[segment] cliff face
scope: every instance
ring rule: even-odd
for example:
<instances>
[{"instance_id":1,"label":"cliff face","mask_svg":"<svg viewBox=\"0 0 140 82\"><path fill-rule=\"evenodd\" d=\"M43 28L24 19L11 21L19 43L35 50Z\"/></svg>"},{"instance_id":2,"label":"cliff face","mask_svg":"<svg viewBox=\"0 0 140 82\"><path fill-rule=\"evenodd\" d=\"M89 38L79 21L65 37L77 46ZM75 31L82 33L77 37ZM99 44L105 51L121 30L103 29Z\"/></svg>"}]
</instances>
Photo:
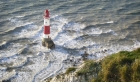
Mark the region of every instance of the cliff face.
<instances>
[{"instance_id":1,"label":"cliff face","mask_svg":"<svg viewBox=\"0 0 140 82\"><path fill-rule=\"evenodd\" d=\"M84 62L85 63L80 66L76 68L74 67L70 67L72 68L67 69L65 74L61 74L56 76L49 80L46 81L49 82L91 82L92 78L96 77L98 72L99 66L98 67L99 64L98 63L93 61L94 60L88 60Z\"/></svg>"},{"instance_id":2,"label":"cliff face","mask_svg":"<svg viewBox=\"0 0 140 82\"><path fill-rule=\"evenodd\" d=\"M71 73L67 75L59 75L53 78L49 81L46 82L91 82L91 79L94 77L92 76L86 76L82 75L84 76L78 76L78 77L74 74L76 73Z\"/></svg>"}]
</instances>

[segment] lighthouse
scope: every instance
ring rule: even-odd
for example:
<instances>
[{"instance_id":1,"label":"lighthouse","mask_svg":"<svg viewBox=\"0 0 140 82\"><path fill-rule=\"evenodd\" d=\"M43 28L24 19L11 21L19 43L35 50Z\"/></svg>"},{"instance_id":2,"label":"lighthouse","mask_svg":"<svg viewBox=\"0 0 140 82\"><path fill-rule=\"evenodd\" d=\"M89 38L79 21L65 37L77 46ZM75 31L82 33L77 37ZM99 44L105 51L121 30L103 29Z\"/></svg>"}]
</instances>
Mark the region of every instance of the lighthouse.
<instances>
[{"instance_id":1,"label":"lighthouse","mask_svg":"<svg viewBox=\"0 0 140 82\"><path fill-rule=\"evenodd\" d=\"M44 32L43 33L42 46L47 47L49 49L54 49L55 47L55 45L50 36L50 22L49 11L47 10L45 10L44 15L44 27L43 28Z\"/></svg>"}]
</instances>

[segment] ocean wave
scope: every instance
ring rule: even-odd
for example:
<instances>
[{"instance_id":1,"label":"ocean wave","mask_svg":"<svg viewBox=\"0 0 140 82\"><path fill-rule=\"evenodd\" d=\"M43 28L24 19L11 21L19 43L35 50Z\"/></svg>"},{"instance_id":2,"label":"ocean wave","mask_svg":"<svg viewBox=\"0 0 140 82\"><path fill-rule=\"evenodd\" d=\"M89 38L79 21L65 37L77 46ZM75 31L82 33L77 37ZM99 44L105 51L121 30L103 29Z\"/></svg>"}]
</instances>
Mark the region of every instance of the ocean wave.
<instances>
[{"instance_id":1,"label":"ocean wave","mask_svg":"<svg viewBox=\"0 0 140 82\"><path fill-rule=\"evenodd\" d=\"M138 11L133 11L129 13L126 14L128 15L140 15L140 10L136 10Z\"/></svg>"},{"instance_id":2,"label":"ocean wave","mask_svg":"<svg viewBox=\"0 0 140 82\"><path fill-rule=\"evenodd\" d=\"M1 71L0 74L1 72L0 76L1 74L0 81L4 82L2 81L9 81L9 79L15 77L16 75L16 73L14 69L12 72L9 72Z\"/></svg>"}]
</instances>

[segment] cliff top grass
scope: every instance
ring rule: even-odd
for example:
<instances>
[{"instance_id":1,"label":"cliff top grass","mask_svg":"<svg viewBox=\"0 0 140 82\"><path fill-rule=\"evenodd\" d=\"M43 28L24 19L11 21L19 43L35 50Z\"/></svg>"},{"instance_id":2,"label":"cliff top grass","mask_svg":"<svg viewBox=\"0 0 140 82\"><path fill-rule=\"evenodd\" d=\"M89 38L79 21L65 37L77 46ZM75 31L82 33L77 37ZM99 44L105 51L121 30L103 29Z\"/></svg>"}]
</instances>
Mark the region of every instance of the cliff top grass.
<instances>
[{"instance_id":1,"label":"cliff top grass","mask_svg":"<svg viewBox=\"0 0 140 82\"><path fill-rule=\"evenodd\" d=\"M89 76L93 76L92 82L140 82L140 48L137 49L132 51L121 51L117 53L110 55L106 57L102 60L100 62L96 62L92 60L86 60L84 66L80 70L76 72L77 76L86 76L88 78ZM91 81L90 79L89 81Z\"/></svg>"},{"instance_id":2,"label":"cliff top grass","mask_svg":"<svg viewBox=\"0 0 140 82\"><path fill-rule=\"evenodd\" d=\"M100 67L99 66L100 63L98 63L93 60L86 60L85 62L84 60L84 65L81 69L76 72L76 76L87 75L92 75L94 73L98 72Z\"/></svg>"},{"instance_id":3,"label":"cliff top grass","mask_svg":"<svg viewBox=\"0 0 140 82\"><path fill-rule=\"evenodd\" d=\"M139 48L135 50L128 52L130 51L120 51L119 53L113 54L109 56L108 56L101 61L101 68L99 72L98 73L98 77L93 79L93 82L140 82L140 48Z\"/></svg>"},{"instance_id":4,"label":"cliff top grass","mask_svg":"<svg viewBox=\"0 0 140 82\"><path fill-rule=\"evenodd\" d=\"M66 74L68 74L75 71L77 69L75 67L71 67L67 69L65 73Z\"/></svg>"}]
</instances>

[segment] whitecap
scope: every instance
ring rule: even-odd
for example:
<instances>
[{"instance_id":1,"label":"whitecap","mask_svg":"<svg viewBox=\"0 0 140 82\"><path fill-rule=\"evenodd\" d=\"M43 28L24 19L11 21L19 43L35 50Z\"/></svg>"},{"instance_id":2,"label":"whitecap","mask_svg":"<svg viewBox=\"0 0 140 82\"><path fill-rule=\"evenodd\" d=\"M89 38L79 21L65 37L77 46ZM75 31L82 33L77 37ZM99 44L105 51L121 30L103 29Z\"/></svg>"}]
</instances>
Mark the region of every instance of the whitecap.
<instances>
[{"instance_id":1,"label":"whitecap","mask_svg":"<svg viewBox=\"0 0 140 82\"><path fill-rule=\"evenodd\" d=\"M105 22L108 23L114 23L114 21L107 21L109 22Z\"/></svg>"}]
</instances>

